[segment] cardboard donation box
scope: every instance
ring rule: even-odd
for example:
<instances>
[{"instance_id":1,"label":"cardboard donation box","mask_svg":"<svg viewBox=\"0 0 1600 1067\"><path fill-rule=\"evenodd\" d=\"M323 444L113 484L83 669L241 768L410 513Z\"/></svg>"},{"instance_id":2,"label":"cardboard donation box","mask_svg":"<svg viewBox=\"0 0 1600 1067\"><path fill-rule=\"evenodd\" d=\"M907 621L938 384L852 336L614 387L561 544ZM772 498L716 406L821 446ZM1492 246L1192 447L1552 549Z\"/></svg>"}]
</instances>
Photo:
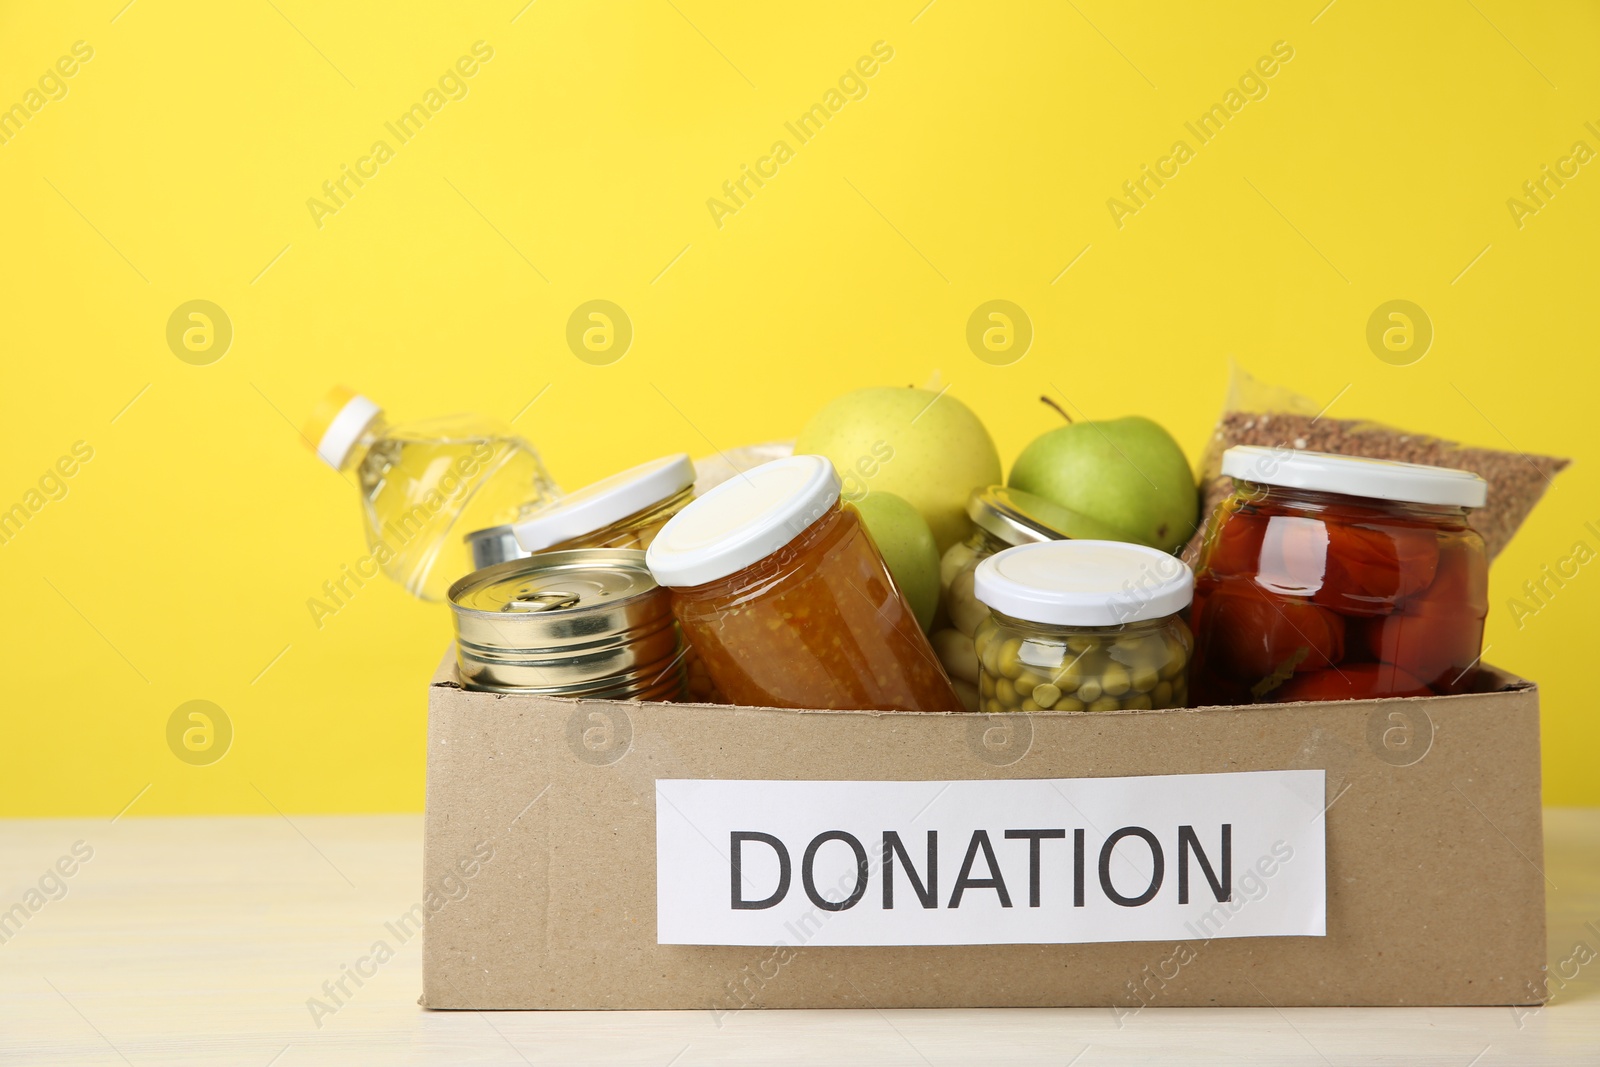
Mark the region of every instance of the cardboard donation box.
<instances>
[{"instance_id":1,"label":"cardboard donation box","mask_svg":"<svg viewBox=\"0 0 1600 1067\"><path fill-rule=\"evenodd\" d=\"M585 700L462 690L450 655L430 687L425 850L426 921L423 1005L443 1009L682 1009L1041 1006L1141 1007L1195 1005L1495 1005L1542 1000L1545 936L1537 688L1490 669L1475 692L1456 696L1155 711L990 715L842 712Z\"/></svg>"}]
</instances>

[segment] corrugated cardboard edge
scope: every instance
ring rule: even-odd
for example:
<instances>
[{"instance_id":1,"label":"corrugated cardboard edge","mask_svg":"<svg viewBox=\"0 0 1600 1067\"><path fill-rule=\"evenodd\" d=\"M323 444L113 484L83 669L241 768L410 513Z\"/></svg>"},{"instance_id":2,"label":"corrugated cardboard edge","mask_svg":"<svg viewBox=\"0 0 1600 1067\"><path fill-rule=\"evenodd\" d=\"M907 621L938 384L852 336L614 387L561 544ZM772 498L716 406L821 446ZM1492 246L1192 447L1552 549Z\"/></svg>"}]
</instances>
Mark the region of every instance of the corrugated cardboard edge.
<instances>
[{"instance_id":1,"label":"corrugated cardboard edge","mask_svg":"<svg viewBox=\"0 0 1600 1067\"><path fill-rule=\"evenodd\" d=\"M1545 916L1537 686L1488 668L1480 692L1448 697L1115 713L988 716L735 708L713 705L619 703L462 691L449 654L430 685L425 885L433 891L424 947L424 1006L445 1009L707 1009L725 1013L749 1007L1104 1006L1125 1014L1147 1005L1518 1005L1544 1002ZM1087 777L1321 766L1328 774L1329 937L1090 945L758 949L654 944L654 780L665 777L883 779ZM1413 750L1390 751L1384 732L1412 738ZM487 842L493 858L473 863Z\"/></svg>"}]
</instances>

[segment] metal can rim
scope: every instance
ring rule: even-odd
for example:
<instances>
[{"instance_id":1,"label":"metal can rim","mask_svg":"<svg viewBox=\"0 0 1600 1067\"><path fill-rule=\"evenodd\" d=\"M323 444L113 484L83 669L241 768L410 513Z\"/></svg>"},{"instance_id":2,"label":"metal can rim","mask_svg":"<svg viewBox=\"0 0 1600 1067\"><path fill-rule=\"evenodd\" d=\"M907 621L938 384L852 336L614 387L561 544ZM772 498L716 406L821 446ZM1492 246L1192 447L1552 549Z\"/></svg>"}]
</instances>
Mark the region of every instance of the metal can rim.
<instances>
[{"instance_id":1,"label":"metal can rim","mask_svg":"<svg viewBox=\"0 0 1600 1067\"><path fill-rule=\"evenodd\" d=\"M494 564L463 576L448 588L447 597L453 611L459 614L488 617L503 616L506 612L473 607L461 603L461 597L468 591L531 568L541 571L556 571L564 564L590 563L599 564L611 559L618 569L638 572L648 584L628 596L610 603L615 604L655 592L659 587L645 565L645 552L637 549L596 549L580 548L540 553ZM566 613L577 614L595 609L595 605L578 605L543 613L547 617L558 617Z\"/></svg>"}]
</instances>

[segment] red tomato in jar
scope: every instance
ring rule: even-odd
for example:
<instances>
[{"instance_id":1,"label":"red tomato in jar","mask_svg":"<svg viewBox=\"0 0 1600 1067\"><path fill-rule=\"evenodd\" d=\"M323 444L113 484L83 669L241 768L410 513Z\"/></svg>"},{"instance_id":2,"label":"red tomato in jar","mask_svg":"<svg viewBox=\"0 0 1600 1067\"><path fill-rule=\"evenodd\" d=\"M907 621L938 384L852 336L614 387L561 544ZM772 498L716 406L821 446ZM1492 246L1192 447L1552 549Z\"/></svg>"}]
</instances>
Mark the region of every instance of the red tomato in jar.
<instances>
[{"instance_id":1,"label":"red tomato in jar","mask_svg":"<svg viewBox=\"0 0 1600 1067\"><path fill-rule=\"evenodd\" d=\"M1427 588L1434 580L1439 562L1438 536L1436 530L1396 525L1347 525L1331 520L1326 525L1328 537L1326 576L1313 598L1318 604L1345 615L1372 616L1394 613L1401 601Z\"/></svg>"},{"instance_id":2,"label":"red tomato in jar","mask_svg":"<svg viewBox=\"0 0 1600 1067\"><path fill-rule=\"evenodd\" d=\"M1255 580L1256 584L1270 592L1297 597L1313 596L1322 590L1326 581L1330 540L1329 528L1320 518L1282 515L1270 517L1264 533Z\"/></svg>"},{"instance_id":3,"label":"red tomato in jar","mask_svg":"<svg viewBox=\"0 0 1600 1067\"><path fill-rule=\"evenodd\" d=\"M1269 518L1251 509L1222 513L1202 549L1201 566L1210 573L1219 577L1252 576L1256 573L1261 549Z\"/></svg>"},{"instance_id":4,"label":"red tomato in jar","mask_svg":"<svg viewBox=\"0 0 1600 1067\"><path fill-rule=\"evenodd\" d=\"M1489 607L1488 598L1487 564L1481 543L1475 536L1468 540L1459 537L1447 539L1439 548L1438 563L1432 583L1402 606L1405 611L1464 611L1481 617L1486 615Z\"/></svg>"},{"instance_id":5,"label":"red tomato in jar","mask_svg":"<svg viewBox=\"0 0 1600 1067\"><path fill-rule=\"evenodd\" d=\"M1443 691L1455 691L1477 659L1482 639L1483 619L1452 613L1429 612L1420 614L1404 613L1366 620L1360 629L1357 640L1367 653L1385 665L1390 665Z\"/></svg>"},{"instance_id":6,"label":"red tomato in jar","mask_svg":"<svg viewBox=\"0 0 1600 1067\"><path fill-rule=\"evenodd\" d=\"M1274 596L1248 581L1226 582L1208 592L1202 604L1197 598L1195 614L1198 632L1206 650L1207 667L1251 684L1272 674L1299 656L1294 671L1315 671L1339 662L1344 656L1344 619L1311 603Z\"/></svg>"},{"instance_id":7,"label":"red tomato in jar","mask_svg":"<svg viewBox=\"0 0 1600 1067\"><path fill-rule=\"evenodd\" d=\"M1484 620L1487 613L1487 570L1477 545L1455 540L1443 546L1434 583L1404 603L1398 614L1367 620L1354 640L1378 661L1394 665L1441 691L1458 691L1480 654Z\"/></svg>"},{"instance_id":8,"label":"red tomato in jar","mask_svg":"<svg viewBox=\"0 0 1600 1067\"><path fill-rule=\"evenodd\" d=\"M1340 667L1297 675L1269 695L1268 699L1275 702L1311 701L1328 701L1433 695L1432 690L1405 671L1391 664L1346 664Z\"/></svg>"}]
</instances>

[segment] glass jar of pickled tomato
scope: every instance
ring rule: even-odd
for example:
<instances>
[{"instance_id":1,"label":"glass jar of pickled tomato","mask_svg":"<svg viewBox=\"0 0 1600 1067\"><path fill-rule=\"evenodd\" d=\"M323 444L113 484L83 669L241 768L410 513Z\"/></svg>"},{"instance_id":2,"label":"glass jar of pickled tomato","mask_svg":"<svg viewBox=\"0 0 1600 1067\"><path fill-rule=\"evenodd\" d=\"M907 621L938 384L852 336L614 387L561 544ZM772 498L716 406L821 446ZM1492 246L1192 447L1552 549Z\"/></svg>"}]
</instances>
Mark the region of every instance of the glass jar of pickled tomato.
<instances>
[{"instance_id":1,"label":"glass jar of pickled tomato","mask_svg":"<svg viewBox=\"0 0 1600 1067\"><path fill-rule=\"evenodd\" d=\"M982 560L975 572L976 597L991 611L976 631L983 710L994 715L1003 712L1149 710L1187 706L1187 672L1194 643L1182 616L1193 595L1194 577L1188 566L1172 555L1144 546L1112 541L1064 540L1017 546Z\"/></svg>"},{"instance_id":2,"label":"glass jar of pickled tomato","mask_svg":"<svg viewBox=\"0 0 1600 1067\"><path fill-rule=\"evenodd\" d=\"M1459 470L1294 450L1239 446L1224 452L1221 471L1234 479L1235 491L1210 518L1198 560L1193 618L1197 647L1193 680L1197 703L1219 704L1398 697L1460 692L1470 688L1479 658L1487 603L1487 560L1482 539L1469 524L1468 511L1485 503L1487 484L1475 474Z\"/></svg>"},{"instance_id":3,"label":"glass jar of pickled tomato","mask_svg":"<svg viewBox=\"0 0 1600 1067\"><path fill-rule=\"evenodd\" d=\"M960 701L854 508L840 503L840 480L825 456L799 455L763 464L723 483L692 502L664 526L647 550L646 562L658 582L671 590L673 609L687 639L723 696L736 705L894 711L961 711Z\"/></svg>"}]
</instances>

